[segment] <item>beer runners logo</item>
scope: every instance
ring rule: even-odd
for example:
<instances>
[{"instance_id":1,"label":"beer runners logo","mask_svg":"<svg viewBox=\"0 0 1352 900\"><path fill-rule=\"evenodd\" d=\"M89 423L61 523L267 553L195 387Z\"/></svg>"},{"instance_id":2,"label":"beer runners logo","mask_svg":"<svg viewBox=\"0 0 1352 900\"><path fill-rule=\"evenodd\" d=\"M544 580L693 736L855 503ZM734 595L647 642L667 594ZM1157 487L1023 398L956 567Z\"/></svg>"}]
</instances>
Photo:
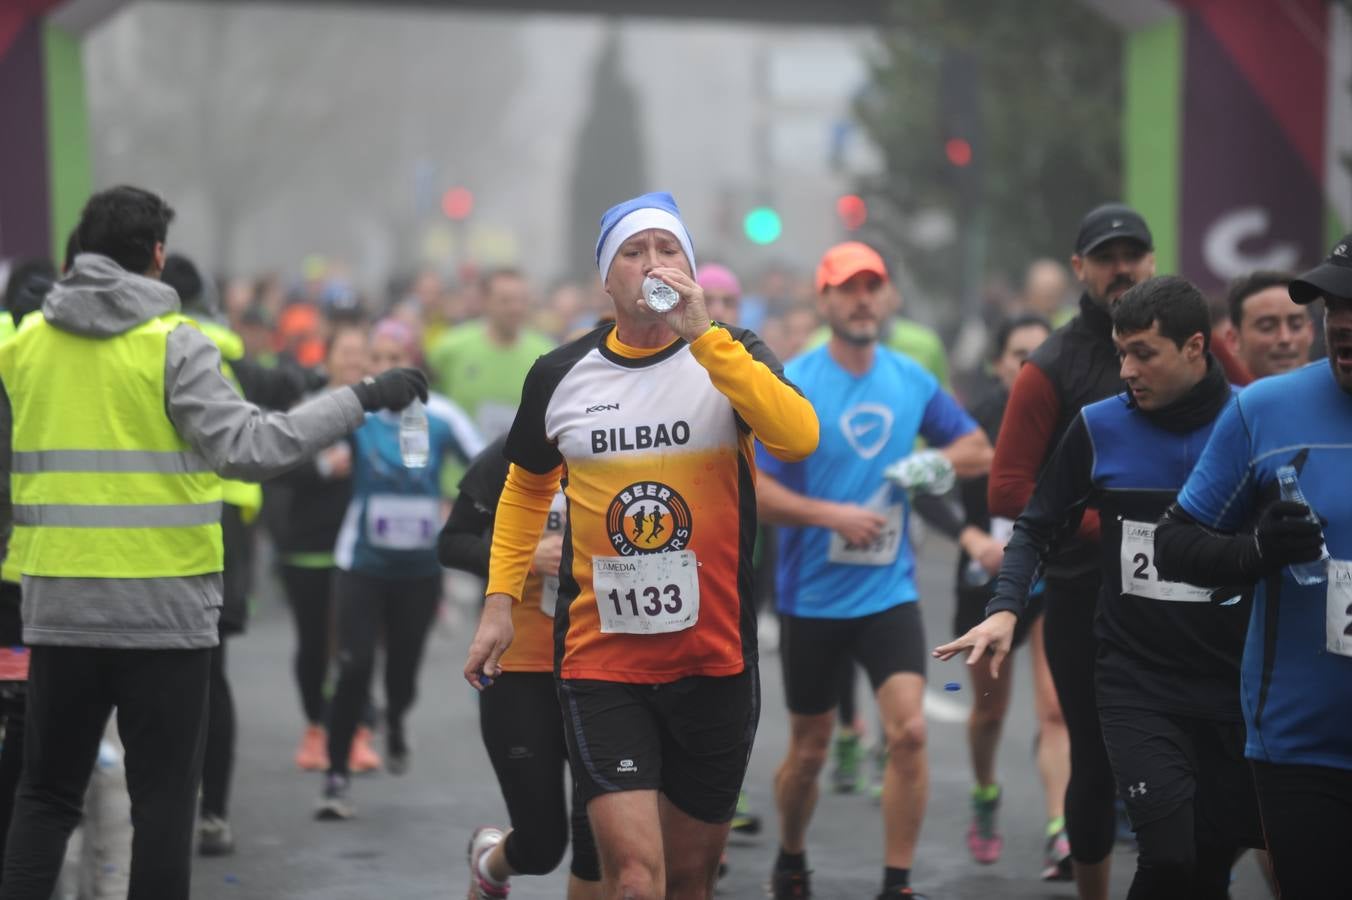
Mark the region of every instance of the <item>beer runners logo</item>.
<instances>
[{"instance_id":1,"label":"beer runners logo","mask_svg":"<svg viewBox=\"0 0 1352 900\"><path fill-rule=\"evenodd\" d=\"M620 491L610 503L606 517L606 526L613 548L622 555L630 555L682 550L688 547L692 526L690 509L685 501L676 491L661 483L645 481L633 484Z\"/></svg>"}]
</instances>

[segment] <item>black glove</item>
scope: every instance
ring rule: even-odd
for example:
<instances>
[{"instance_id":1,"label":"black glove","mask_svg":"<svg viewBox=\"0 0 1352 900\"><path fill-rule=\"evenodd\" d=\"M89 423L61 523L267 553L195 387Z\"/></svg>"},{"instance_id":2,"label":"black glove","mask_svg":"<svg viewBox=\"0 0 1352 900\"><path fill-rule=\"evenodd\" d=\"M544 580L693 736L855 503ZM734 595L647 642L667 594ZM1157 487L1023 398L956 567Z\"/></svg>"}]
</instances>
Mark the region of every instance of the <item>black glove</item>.
<instances>
[{"instance_id":1,"label":"black glove","mask_svg":"<svg viewBox=\"0 0 1352 900\"><path fill-rule=\"evenodd\" d=\"M1267 507L1256 526L1254 536L1264 569L1274 571L1294 563L1310 562L1319 559L1323 551L1323 536L1320 524L1312 518L1310 508L1304 504L1291 501L1279 500Z\"/></svg>"},{"instance_id":2,"label":"black glove","mask_svg":"<svg viewBox=\"0 0 1352 900\"><path fill-rule=\"evenodd\" d=\"M375 376L368 376L351 387L363 408L368 411L387 409L397 411L406 407L415 399L428 400L428 385L426 377L420 370L412 368L394 368Z\"/></svg>"}]
</instances>

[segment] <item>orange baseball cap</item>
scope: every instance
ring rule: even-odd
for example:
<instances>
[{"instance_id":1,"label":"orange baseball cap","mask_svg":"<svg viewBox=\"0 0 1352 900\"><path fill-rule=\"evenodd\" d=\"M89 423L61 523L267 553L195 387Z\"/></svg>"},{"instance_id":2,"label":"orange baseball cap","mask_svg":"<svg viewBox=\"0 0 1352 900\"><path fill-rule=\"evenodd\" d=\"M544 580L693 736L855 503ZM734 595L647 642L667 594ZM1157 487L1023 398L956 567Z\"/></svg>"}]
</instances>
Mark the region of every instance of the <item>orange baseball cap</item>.
<instances>
[{"instance_id":1,"label":"orange baseball cap","mask_svg":"<svg viewBox=\"0 0 1352 900\"><path fill-rule=\"evenodd\" d=\"M839 286L860 272L873 272L886 282L889 277L883 258L873 249L864 243L852 241L835 245L825 252L816 270L815 282L817 292L821 293L829 286Z\"/></svg>"}]
</instances>

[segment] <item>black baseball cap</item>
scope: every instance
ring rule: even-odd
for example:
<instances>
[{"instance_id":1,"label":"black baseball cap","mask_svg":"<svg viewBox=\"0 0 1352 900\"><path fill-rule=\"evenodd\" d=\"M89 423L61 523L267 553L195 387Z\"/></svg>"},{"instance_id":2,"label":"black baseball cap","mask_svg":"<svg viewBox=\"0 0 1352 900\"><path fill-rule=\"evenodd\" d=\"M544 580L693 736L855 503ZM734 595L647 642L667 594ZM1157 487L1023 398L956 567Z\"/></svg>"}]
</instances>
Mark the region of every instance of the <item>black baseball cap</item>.
<instances>
[{"instance_id":1,"label":"black baseball cap","mask_svg":"<svg viewBox=\"0 0 1352 900\"><path fill-rule=\"evenodd\" d=\"M1133 240L1142 244L1146 250L1153 250L1153 241L1150 231L1143 218L1136 211L1121 203L1107 203L1094 208L1081 221L1075 244L1075 255L1083 256L1109 241L1121 238Z\"/></svg>"},{"instance_id":2,"label":"black baseball cap","mask_svg":"<svg viewBox=\"0 0 1352 900\"><path fill-rule=\"evenodd\" d=\"M1352 234L1348 234L1337 242L1323 263L1311 270L1302 274L1288 285L1290 299L1299 304L1307 304L1325 296L1352 299Z\"/></svg>"}]
</instances>

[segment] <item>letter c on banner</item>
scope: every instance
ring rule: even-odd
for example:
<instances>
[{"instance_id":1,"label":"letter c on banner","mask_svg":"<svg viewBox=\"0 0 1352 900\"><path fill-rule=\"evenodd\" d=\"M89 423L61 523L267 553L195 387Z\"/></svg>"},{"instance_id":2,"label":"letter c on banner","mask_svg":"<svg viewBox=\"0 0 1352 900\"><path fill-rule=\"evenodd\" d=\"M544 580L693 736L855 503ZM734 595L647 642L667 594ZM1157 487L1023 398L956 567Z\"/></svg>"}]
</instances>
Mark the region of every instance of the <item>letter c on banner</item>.
<instances>
[{"instance_id":1,"label":"letter c on banner","mask_svg":"<svg viewBox=\"0 0 1352 900\"><path fill-rule=\"evenodd\" d=\"M1267 235L1270 225L1270 215L1266 209L1256 206L1237 208L1221 215L1205 232L1202 249L1205 262L1214 274L1227 281L1259 269L1289 269L1299 261L1300 252L1297 246L1289 242L1274 243L1265 253L1249 254L1240 249L1242 242Z\"/></svg>"}]
</instances>

